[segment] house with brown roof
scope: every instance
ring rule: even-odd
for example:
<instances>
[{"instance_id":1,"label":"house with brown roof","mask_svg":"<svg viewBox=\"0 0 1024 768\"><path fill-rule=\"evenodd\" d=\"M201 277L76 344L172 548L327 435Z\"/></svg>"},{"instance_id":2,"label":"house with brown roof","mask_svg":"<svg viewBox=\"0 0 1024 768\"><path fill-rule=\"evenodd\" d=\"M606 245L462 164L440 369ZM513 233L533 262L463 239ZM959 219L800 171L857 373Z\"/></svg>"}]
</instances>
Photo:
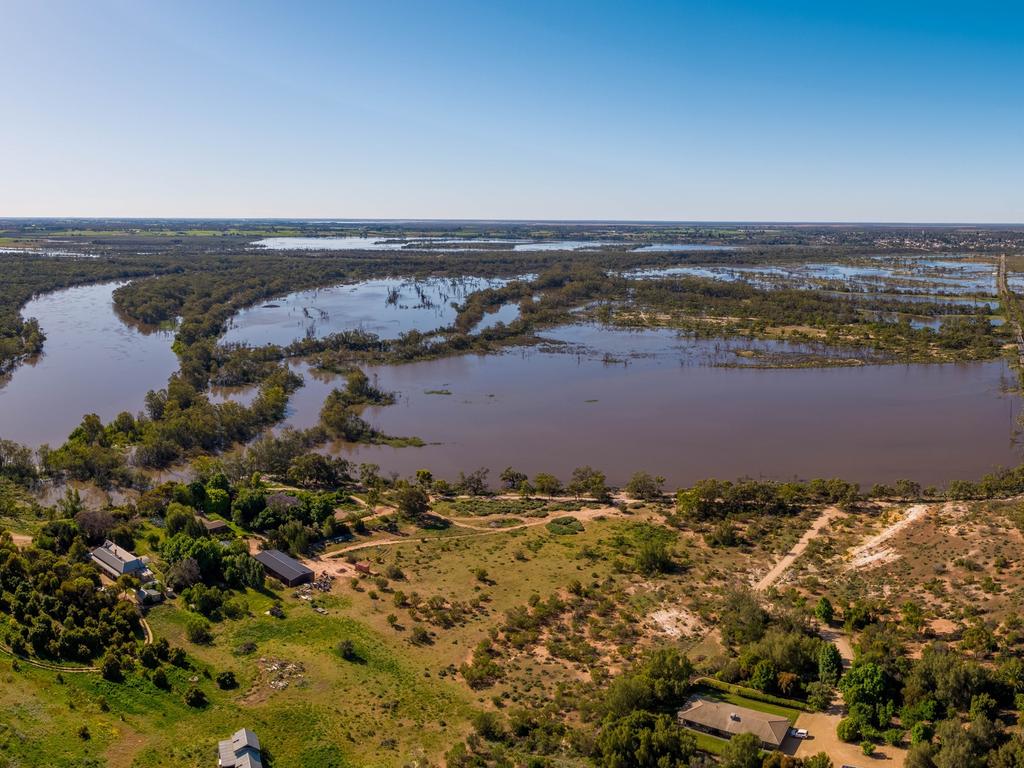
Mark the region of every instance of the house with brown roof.
<instances>
[{"instance_id":1,"label":"house with brown roof","mask_svg":"<svg viewBox=\"0 0 1024 768\"><path fill-rule=\"evenodd\" d=\"M787 718L770 714L701 696L692 696L678 713L679 725L727 739L739 734L751 733L758 737L763 747L770 750L779 749L789 732L790 722Z\"/></svg>"}]
</instances>

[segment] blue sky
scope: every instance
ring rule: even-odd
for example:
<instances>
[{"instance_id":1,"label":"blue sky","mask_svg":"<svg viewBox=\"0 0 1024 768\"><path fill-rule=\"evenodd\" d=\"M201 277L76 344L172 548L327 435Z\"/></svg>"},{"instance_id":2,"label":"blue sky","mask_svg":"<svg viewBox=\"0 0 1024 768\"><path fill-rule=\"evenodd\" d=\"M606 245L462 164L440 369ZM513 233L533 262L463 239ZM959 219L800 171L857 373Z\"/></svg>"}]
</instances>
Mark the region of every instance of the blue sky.
<instances>
[{"instance_id":1,"label":"blue sky","mask_svg":"<svg viewBox=\"0 0 1024 768\"><path fill-rule=\"evenodd\" d=\"M312 2L79 2L0 0L0 216L56 215L634 219L665 220L935 221L1024 222L1024 5L1018 3L782 2Z\"/></svg>"}]
</instances>

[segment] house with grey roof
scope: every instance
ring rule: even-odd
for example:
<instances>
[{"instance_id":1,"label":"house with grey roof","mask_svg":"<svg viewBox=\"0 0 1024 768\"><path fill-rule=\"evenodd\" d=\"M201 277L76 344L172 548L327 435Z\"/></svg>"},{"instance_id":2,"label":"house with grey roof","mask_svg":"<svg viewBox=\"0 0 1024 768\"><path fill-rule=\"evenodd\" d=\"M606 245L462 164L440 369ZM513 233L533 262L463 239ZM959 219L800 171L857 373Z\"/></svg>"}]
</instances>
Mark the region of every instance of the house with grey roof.
<instances>
[{"instance_id":1,"label":"house with grey roof","mask_svg":"<svg viewBox=\"0 0 1024 768\"><path fill-rule=\"evenodd\" d=\"M314 575L313 571L285 553L275 549L270 549L259 552L253 557L264 566L266 573L276 578L288 586L295 586L313 581Z\"/></svg>"},{"instance_id":2,"label":"house with grey roof","mask_svg":"<svg viewBox=\"0 0 1024 768\"><path fill-rule=\"evenodd\" d=\"M789 732L790 721L782 717L701 696L692 696L678 713L678 721L680 725L727 739L739 734L750 733L757 737L765 749L772 750L779 749Z\"/></svg>"},{"instance_id":3,"label":"house with grey roof","mask_svg":"<svg viewBox=\"0 0 1024 768\"><path fill-rule=\"evenodd\" d=\"M91 554L92 561L105 573L113 579L126 574L142 575L148 570L145 562L129 551L110 541L106 540L103 545L94 549Z\"/></svg>"},{"instance_id":4,"label":"house with grey roof","mask_svg":"<svg viewBox=\"0 0 1024 768\"><path fill-rule=\"evenodd\" d=\"M220 741L218 747L218 767L223 768L262 768L261 746L257 737L252 731L246 728L242 728L229 739Z\"/></svg>"}]
</instances>

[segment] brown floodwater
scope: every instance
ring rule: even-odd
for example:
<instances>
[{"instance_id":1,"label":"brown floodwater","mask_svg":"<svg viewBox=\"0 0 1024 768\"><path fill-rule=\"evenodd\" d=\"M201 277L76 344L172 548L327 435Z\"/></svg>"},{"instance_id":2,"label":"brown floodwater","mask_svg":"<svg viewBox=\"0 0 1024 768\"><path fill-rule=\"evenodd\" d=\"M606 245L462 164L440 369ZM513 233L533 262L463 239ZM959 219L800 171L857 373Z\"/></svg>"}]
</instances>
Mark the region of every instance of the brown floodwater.
<instances>
[{"instance_id":1,"label":"brown floodwater","mask_svg":"<svg viewBox=\"0 0 1024 768\"><path fill-rule=\"evenodd\" d=\"M468 356L366 369L378 386L399 394L397 405L367 410L364 416L377 428L392 435L416 435L431 444L421 448L330 446L352 460L378 462L384 471L408 475L423 467L447 479L486 466L494 480L506 465L534 474L543 470L567 478L575 466L589 464L605 471L612 483L623 484L636 469L663 475L673 487L703 478L839 476L865 484L911 478L926 484L943 484L954 478L974 479L998 466L1014 466L1022 460L1015 439L1019 397L1007 392L1015 380L1004 362L956 365L880 365L792 370L754 368L750 350L773 355L814 353L845 357L849 351L813 349L761 342L686 339L666 330L633 332L576 324L544 333L566 347L517 349L491 356ZM126 325L113 312L111 283L54 292L31 301L22 314L39 318L47 337L44 354L0 382L0 436L32 445L61 443L86 413L96 412L106 421L122 410L140 411L147 390L162 387L177 365L169 333L146 333ZM292 396L287 423L299 427L315 425L324 397L341 381L296 364L307 384ZM218 396L245 399L251 392L225 392Z\"/></svg>"},{"instance_id":2,"label":"brown floodwater","mask_svg":"<svg viewBox=\"0 0 1024 768\"><path fill-rule=\"evenodd\" d=\"M142 409L147 390L163 388L179 364L171 348L173 334L165 331L145 332L127 325L115 314L111 293L121 283L105 283L68 289L43 295L29 302L22 311L22 316L37 318L46 337L42 354L20 366L0 380L0 437L35 447L41 444L60 445L87 413L97 413L105 422L124 410L135 413Z\"/></svg>"},{"instance_id":3,"label":"brown floodwater","mask_svg":"<svg viewBox=\"0 0 1024 768\"><path fill-rule=\"evenodd\" d=\"M422 448L334 447L352 461L379 463L384 471L408 475L423 467L446 479L482 467L490 468L492 482L506 465L533 474L544 471L566 479L576 465L589 464L606 472L611 482L621 485L637 469L664 476L672 488L709 477L730 478L745 476L775 479L841 477L867 485L907 478L939 486L954 478L975 479L998 466L1016 466L1022 458L1014 439L1019 399L1006 391L1014 379L1004 362L954 365L885 365L808 369L763 369L715 366L732 353L719 342L674 340L670 334L575 327L556 331L563 339L586 342L589 352L571 354L524 350L489 356L467 356L367 370L382 388L400 393L397 405L366 411L365 418L386 434L418 436L432 444ZM331 384L311 381L292 416L300 421L316 421L300 404L321 400ZM601 345L626 362L606 363Z\"/></svg>"}]
</instances>

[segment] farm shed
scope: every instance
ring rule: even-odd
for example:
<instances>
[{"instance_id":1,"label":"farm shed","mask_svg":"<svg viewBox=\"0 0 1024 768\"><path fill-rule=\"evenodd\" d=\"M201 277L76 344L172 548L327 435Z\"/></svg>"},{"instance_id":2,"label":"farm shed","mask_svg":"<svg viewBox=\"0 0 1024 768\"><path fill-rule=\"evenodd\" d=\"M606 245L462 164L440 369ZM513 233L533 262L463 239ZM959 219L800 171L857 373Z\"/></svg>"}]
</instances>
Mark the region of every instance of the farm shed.
<instances>
[{"instance_id":1,"label":"farm shed","mask_svg":"<svg viewBox=\"0 0 1024 768\"><path fill-rule=\"evenodd\" d=\"M255 555L255 559L263 565L267 573L288 586L295 586L313 581L314 575L313 571L285 553L275 549L261 551Z\"/></svg>"}]
</instances>

